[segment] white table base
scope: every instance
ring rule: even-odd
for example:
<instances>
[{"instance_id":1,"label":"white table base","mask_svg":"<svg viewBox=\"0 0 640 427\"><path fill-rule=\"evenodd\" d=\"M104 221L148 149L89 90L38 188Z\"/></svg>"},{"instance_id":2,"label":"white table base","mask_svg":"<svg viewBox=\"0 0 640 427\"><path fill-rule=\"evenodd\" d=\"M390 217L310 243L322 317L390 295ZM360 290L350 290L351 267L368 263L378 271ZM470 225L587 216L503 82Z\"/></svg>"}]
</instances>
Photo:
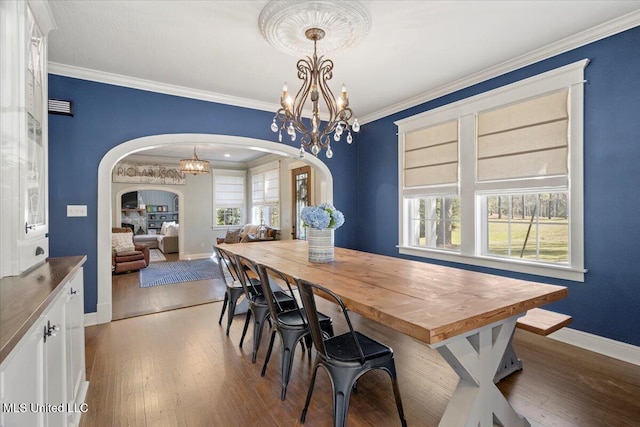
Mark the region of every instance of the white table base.
<instances>
[{"instance_id":1,"label":"white table base","mask_svg":"<svg viewBox=\"0 0 640 427\"><path fill-rule=\"evenodd\" d=\"M517 319L520 315L512 317L457 336L433 345L460 377L458 384L438 426L445 427L461 426L470 427L492 427L496 424L511 427L530 427L530 423L513 409L494 383L494 378L512 337Z\"/></svg>"}]
</instances>

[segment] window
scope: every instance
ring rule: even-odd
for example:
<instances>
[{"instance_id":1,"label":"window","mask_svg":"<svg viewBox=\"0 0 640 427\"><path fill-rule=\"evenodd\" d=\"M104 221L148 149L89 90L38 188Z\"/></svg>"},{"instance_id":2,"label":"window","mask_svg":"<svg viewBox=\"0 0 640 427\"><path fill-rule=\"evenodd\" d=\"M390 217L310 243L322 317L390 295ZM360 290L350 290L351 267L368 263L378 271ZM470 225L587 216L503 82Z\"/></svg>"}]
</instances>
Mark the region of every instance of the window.
<instances>
[{"instance_id":1,"label":"window","mask_svg":"<svg viewBox=\"0 0 640 427\"><path fill-rule=\"evenodd\" d=\"M279 185L279 178L280 172L279 161L276 161L251 169L252 183L252 223L257 224L264 224L273 228L280 228Z\"/></svg>"},{"instance_id":2,"label":"window","mask_svg":"<svg viewBox=\"0 0 640 427\"><path fill-rule=\"evenodd\" d=\"M583 75L588 59L397 122L399 128L400 212L400 253L578 281L584 281L583 240L583 188L582 181Z\"/></svg>"},{"instance_id":3,"label":"window","mask_svg":"<svg viewBox=\"0 0 640 427\"><path fill-rule=\"evenodd\" d=\"M245 171L217 170L212 173L213 177L213 187L214 193L213 197L214 203L214 226L227 226L231 225L238 226L244 224L245 200Z\"/></svg>"}]
</instances>

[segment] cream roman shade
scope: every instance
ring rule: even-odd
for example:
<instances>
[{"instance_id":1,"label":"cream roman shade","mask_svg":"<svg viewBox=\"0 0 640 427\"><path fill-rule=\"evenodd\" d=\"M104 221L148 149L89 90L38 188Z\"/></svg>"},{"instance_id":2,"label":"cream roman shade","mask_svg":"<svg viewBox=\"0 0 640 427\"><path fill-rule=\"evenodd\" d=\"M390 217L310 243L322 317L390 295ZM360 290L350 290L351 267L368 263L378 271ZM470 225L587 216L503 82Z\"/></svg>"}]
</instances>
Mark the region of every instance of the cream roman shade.
<instances>
[{"instance_id":1,"label":"cream roman shade","mask_svg":"<svg viewBox=\"0 0 640 427\"><path fill-rule=\"evenodd\" d=\"M243 207L245 198L244 193L244 183L245 177L241 176L226 176L220 175L215 177L215 204L216 208L233 207L231 208Z\"/></svg>"},{"instance_id":2,"label":"cream roman shade","mask_svg":"<svg viewBox=\"0 0 640 427\"><path fill-rule=\"evenodd\" d=\"M457 184L458 180L458 121L455 120L407 133L404 137L404 189L449 184Z\"/></svg>"},{"instance_id":3,"label":"cream roman shade","mask_svg":"<svg viewBox=\"0 0 640 427\"><path fill-rule=\"evenodd\" d=\"M262 167L256 168L251 170L252 176L252 202L257 205L268 204L277 204L279 201L279 162L277 161L268 164Z\"/></svg>"},{"instance_id":4,"label":"cream roman shade","mask_svg":"<svg viewBox=\"0 0 640 427\"><path fill-rule=\"evenodd\" d=\"M556 176L568 174L568 107L567 102L568 90L557 92L478 114L477 177L478 181L509 180L523 178Z\"/></svg>"}]
</instances>

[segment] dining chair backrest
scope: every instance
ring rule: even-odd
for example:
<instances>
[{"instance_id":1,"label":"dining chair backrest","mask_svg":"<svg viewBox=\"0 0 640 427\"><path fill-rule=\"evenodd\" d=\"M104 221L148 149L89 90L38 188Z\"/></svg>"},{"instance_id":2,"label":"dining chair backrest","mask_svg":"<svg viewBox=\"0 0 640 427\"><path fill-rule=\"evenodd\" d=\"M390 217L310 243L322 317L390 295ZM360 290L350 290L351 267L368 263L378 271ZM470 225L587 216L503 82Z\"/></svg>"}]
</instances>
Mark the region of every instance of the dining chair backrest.
<instances>
[{"instance_id":1,"label":"dining chair backrest","mask_svg":"<svg viewBox=\"0 0 640 427\"><path fill-rule=\"evenodd\" d=\"M322 333L314 293L326 299L335 303L339 306L348 327L354 346L357 349L361 364L365 362L365 357L350 320L348 314L347 310L342 300L337 294L322 286L303 279L296 278L296 284L298 288L309 325L313 343L317 351L326 359L331 359L331 357L327 352L324 343L325 338Z\"/></svg>"},{"instance_id":2,"label":"dining chair backrest","mask_svg":"<svg viewBox=\"0 0 640 427\"><path fill-rule=\"evenodd\" d=\"M277 314L286 311L291 311L296 310L300 315L303 324L306 328L306 322L295 299L294 300L294 308L283 307L280 301L275 296L271 287L270 283L276 283L287 292L288 290L288 295L294 295L290 279L281 272L271 267L261 264L257 264L258 271L263 293L264 294L269 305L272 319L277 323L279 322Z\"/></svg>"},{"instance_id":3,"label":"dining chair backrest","mask_svg":"<svg viewBox=\"0 0 640 427\"><path fill-rule=\"evenodd\" d=\"M229 276L231 279L231 284L240 280L237 268L236 269L235 260L232 254L224 249L214 246L215 251L218 259L218 263L221 274L225 281L227 285L231 285L228 281Z\"/></svg>"},{"instance_id":4,"label":"dining chair backrest","mask_svg":"<svg viewBox=\"0 0 640 427\"><path fill-rule=\"evenodd\" d=\"M235 263L245 295L250 301L257 295L263 294L259 281L259 274L255 262L250 259L240 255L234 255ZM251 273L253 277L249 277Z\"/></svg>"}]
</instances>

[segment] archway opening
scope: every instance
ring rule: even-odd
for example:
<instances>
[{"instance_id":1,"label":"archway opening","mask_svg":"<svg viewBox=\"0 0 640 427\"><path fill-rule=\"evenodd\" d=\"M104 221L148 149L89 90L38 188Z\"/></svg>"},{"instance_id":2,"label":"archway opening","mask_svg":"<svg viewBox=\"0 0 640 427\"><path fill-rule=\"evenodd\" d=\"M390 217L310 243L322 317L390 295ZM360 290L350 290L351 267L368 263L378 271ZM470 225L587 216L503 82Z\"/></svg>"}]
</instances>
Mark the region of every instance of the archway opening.
<instances>
[{"instance_id":1,"label":"archway opening","mask_svg":"<svg viewBox=\"0 0 640 427\"><path fill-rule=\"evenodd\" d=\"M284 144L251 138L224 135L202 134L166 134L143 137L127 141L113 148L102 158L98 170L97 248L97 323L109 323L112 317L111 258L111 227L113 223L112 182L112 172L115 165L126 156L150 148L174 144L214 144L233 147L241 147L266 153L270 153L294 159L299 157L299 149ZM319 200L333 202L333 180L330 170L321 160L312 156L308 156L303 160L314 169L317 184ZM180 226L180 241L184 242L184 229ZM184 207L180 206L179 210L184 212ZM179 198L182 204L183 197Z\"/></svg>"}]
</instances>

